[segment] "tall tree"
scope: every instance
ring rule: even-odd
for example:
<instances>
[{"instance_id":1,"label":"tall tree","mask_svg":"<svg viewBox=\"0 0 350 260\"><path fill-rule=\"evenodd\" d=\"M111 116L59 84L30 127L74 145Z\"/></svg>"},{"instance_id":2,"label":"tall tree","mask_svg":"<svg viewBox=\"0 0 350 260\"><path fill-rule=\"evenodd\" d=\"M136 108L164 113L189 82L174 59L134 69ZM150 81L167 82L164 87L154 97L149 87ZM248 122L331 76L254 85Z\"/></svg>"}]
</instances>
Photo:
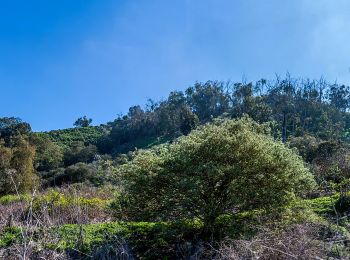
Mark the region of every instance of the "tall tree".
<instances>
[{"instance_id":1,"label":"tall tree","mask_svg":"<svg viewBox=\"0 0 350 260\"><path fill-rule=\"evenodd\" d=\"M90 118L86 118L88 117L84 116L79 118L75 121L74 126L79 127L87 127L91 125L92 121L92 119Z\"/></svg>"},{"instance_id":2,"label":"tall tree","mask_svg":"<svg viewBox=\"0 0 350 260\"><path fill-rule=\"evenodd\" d=\"M340 85L334 84L329 89L329 91L328 95L329 95L330 104L341 110L344 113L349 106L350 104L350 89L349 87L344 85Z\"/></svg>"},{"instance_id":3,"label":"tall tree","mask_svg":"<svg viewBox=\"0 0 350 260\"><path fill-rule=\"evenodd\" d=\"M188 103L194 112L202 123L207 122L218 116L222 115L224 113L229 111L229 106L230 100L227 94L225 93L223 84L224 83L220 82L209 81L203 84L201 83L196 83L194 86L187 89L186 92Z\"/></svg>"},{"instance_id":4,"label":"tall tree","mask_svg":"<svg viewBox=\"0 0 350 260\"><path fill-rule=\"evenodd\" d=\"M20 118L10 117L3 117L5 118L0 118L0 138L5 140L6 143L9 143L12 137L18 135L27 135L31 132L31 128L29 124L25 122L23 122Z\"/></svg>"},{"instance_id":5,"label":"tall tree","mask_svg":"<svg viewBox=\"0 0 350 260\"><path fill-rule=\"evenodd\" d=\"M35 155L35 147L32 146L25 137L21 136L16 136L14 141L12 139L12 147L6 147L4 143L0 144L0 170L1 178L0 193L5 194L10 193L14 193L17 191L21 193L28 192L32 191L38 184L38 178L36 174L35 170L33 166Z\"/></svg>"}]
</instances>

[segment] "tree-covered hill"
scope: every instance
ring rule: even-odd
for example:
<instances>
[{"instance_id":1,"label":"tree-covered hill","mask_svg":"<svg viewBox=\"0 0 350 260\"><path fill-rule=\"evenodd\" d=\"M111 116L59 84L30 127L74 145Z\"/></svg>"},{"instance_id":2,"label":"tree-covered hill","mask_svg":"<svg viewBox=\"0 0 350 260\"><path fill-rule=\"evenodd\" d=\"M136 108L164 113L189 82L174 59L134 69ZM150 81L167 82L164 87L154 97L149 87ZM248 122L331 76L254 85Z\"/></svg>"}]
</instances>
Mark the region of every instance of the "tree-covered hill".
<instances>
[{"instance_id":1,"label":"tree-covered hill","mask_svg":"<svg viewBox=\"0 0 350 260\"><path fill-rule=\"evenodd\" d=\"M46 137L58 145L62 147L68 147L74 142L82 142L85 144L91 144L96 145L101 137L107 134L108 130L101 126L90 126L86 127L81 127L71 128L59 130L53 130L48 132L44 132L40 133L41 136Z\"/></svg>"},{"instance_id":2,"label":"tree-covered hill","mask_svg":"<svg viewBox=\"0 0 350 260\"><path fill-rule=\"evenodd\" d=\"M256 82L248 82L238 83L209 81L205 83L197 83L183 91L172 91L166 99L159 101L148 100L144 108L139 105L130 107L129 112L106 124L96 127L80 127L69 129L52 131L43 134L58 144L65 146L75 141L79 141L98 146L100 153L111 154L125 153L137 147L142 147L156 139L161 138L168 140L178 136L187 134L198 125L209 122L218 117L231 118L237 118L247 115L259 123L270 122L275 138L280 138L284 142L291 137L309 134L323 140L340 140L344 141L348 139L350 123L350 116L348 112L350 91L348 86L328 83L324 80L295 79L288 76L283 79L278 77L274 80L268 81L263 79Z\"/></svg>"},{"instance_id":3,"label":"tree-covered hill","mask_svg":"<svg viewBox=\"0 0 350 260\"><path fill-rule=\"evenodd\" d=\"M16 117L0 118L0 257L8 259L15 253L25 259L277 259L350 259L350 219L350 88L344 85L328 83L324 80L293 79L288 75L284 78L235 83L211 81L195 84L184 91L174 91L164 100L157 101L148 100L145 106L131 106L128 113L99 126L91 126L92 119L81 117L74 123L75 128L34 133L29 124Z\"/></svg>"}]
</instances>

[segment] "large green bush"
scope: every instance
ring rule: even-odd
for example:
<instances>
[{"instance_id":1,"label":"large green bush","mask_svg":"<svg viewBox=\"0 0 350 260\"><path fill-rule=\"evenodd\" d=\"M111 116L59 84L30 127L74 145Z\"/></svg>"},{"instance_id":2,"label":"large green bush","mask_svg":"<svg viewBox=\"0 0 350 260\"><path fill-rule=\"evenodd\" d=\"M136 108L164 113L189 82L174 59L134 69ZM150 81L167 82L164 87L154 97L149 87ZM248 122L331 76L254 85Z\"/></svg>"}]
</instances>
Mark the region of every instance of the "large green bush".
<instances>
[{"instance_id":1,"label":"large green bush","mask_svg":"<svg viewBox=\"0 0 350 260\"><path fill-rule=\"evenodd\" d=\"M269 135L266 127L258 124L249 119L245 118L240 120L229 120L204 126L171 144L162 146L152 151L140 151L132 161L119 167L119 172L126 181L124 193L118 198L120 209L121 217L137 220L159 220L185 218L198 218L204 221L204 226L211 228L219 216L225 213L239 212L255 209L263 209L267 210L284 205L302 192L310 190L314 185L313 177L304 165L300 157L293 151L280 142L274 141Z\"/></svg>"}]
</instances>

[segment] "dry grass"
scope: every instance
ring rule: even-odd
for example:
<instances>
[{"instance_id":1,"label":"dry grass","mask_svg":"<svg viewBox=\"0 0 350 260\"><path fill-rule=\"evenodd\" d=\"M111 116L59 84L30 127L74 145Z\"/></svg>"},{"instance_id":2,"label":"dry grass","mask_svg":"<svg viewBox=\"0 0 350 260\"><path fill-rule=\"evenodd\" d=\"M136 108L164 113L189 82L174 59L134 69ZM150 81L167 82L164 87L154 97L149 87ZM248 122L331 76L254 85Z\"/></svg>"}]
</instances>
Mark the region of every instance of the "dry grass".
<instances>
[{"instance_id":1,"label":"dry grass","mask_svg":"<svg viewBox=\"0 0 350 260\"><path fill-rule=\"evenodd\" d=\"M21 232L21 243L5 248L0 249L0 259L19 259L23 260L32 259L58 259L56 260L70 259L66 254L57 252L54 250L48 250L41 248L40 240L54 244L56 239L48 231L53 227L65 224L82 224L104 222L111 219L109 214L105 207L98 204L99 202L103 201L111 195L92 188L87 188L79 189L71 187L66 187L55 193L59 194L58 198L52 198L50 193L44 193L37 195L34 191L28 200L21 199L18 193L18 200L8 203L0 204L0 232L7 227L19 227ZM35 231L41 229L41 238L34 240ZM89 199L92 199L90 204ZM95 205L95 198L97 203Z\"/></svg>"},{"instance_id":2,"label":"dry grass","mask_svg":"<svg viewBox=\"0 0 350 260\"><path fill-rule=\"evenodd\" d=\"M260 259L264 260L285 259L326 259L328 254L329 246L323 241L320 235L321 226L314 224L304 224L300 225L293 225L283 230L273 230L265 229L252 240L237 240L225 241L217 252L217 259L230 259L234 260L243 259Z\"/></svg>"},{"instance_id":3,"label":"dry grass","mask_svg":"<svg viewBox=\"0 0 350 260\"><path fill-rule=\"evenodd\" d=\"M26 259L37 260L66 260L71 259L68 255L63 252L59 252L52 250L48 250L46 249L44 250L39 247L35 245L32 245L29 249L27 253L26 258L23 258L23 256L21 253L21 246L19 245L13 245L15 246L8 247L0 250L0 259L13 260L22 260Z\"/></svg>"}]
</instances>

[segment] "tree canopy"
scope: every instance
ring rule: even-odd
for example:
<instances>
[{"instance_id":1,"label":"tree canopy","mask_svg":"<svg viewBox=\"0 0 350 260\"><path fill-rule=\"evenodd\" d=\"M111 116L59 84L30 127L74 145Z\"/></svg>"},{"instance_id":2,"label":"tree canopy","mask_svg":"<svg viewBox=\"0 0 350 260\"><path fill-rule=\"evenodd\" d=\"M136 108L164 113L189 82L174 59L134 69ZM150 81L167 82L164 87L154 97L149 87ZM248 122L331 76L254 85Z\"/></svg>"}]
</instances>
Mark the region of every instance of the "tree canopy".
<instances>
[{"instance_id":1,"label":"tree canopy","mask_svg":"<svg viewBox=\"0 0 350 260\"><path fill-rule=\"evenodd\" d=\"M267 133L267 128L254 122L249 119L220 121L201 127L171 144L159 147L152 151L140 151L132 161L121 166L119 170L123 177L127 180L125 192L121 199L123 207L120 212L131 219L144 220L152 220L195 217L203 220L210 227L220 215L229 212L236 212L254 209L269 209L283 205L304 191L310 190L314 184L313 176L304 165L302 159L294 152L279 142L274 141Z\"/></svg>"},{"instance_id":2,"label":"tree canopy","mask_svg":"<svg viewBox=\"0 0 350 260\"><path fill-rule=\"evenodd\" d=\"M79 127L87 127L92 123L92 119L90 118L86 118L88 117L84 116L79 118L75 121L74 126Z\"/></svg>"}]
</instances>

